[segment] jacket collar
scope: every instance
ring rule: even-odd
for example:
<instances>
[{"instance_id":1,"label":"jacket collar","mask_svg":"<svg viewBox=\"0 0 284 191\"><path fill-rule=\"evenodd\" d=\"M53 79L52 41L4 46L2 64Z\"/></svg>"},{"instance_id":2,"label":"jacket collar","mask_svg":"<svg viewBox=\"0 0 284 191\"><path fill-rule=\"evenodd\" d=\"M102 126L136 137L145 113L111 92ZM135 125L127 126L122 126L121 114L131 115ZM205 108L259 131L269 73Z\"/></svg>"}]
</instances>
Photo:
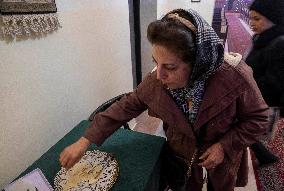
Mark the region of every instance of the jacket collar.
<instances>
[{"instance_id":1,"label":"jacket collar","mask_svg":"<svg viewBox=\"0 0 284 191\"><path fill-rule=\"evenodd\" d=\"M252 41L253 39L253 47L257 49L262 48L268 45L271 41L279 36L284 35L284 26L278 25L276 25L268 29L262 33L258 35L254 35Z\"/></svg>"},{"instance_id":2,"label":"jacket collar","mask_svg":"<svg viewBox=\"0 0 284 191\"><path fill-rule=\"evenodd\" d=\"M151 73L152 83L148 85L154 88L152 88L148 89L152 92L147 92L148 95L146 99L147 99L147 103L152 110L159 114L159 117L164 120L162 121L169 125L169 127L177 128L182 132L193 140L195 139L194 134L191 127L182 111L180 110L174 101L168 93L166 89L159 80L156 79L156 72ZM151 96L154 95L156 96Z\"/></svg>"},{"instance_id":3,"label":"jacket collar","mask_svg":"<svg viewBox=\"0 0 284 191\"><path fill-rule=\"evenodd\" d=\"M174 101L168 93L164 86L160 86L158 91L160 92L159 100L158 102L158 106L161 110L162 112L160 113L164 113L165 111L165 116L167 116L169 117L169 121L167 121L167 123L175 128L177 128L189 137L190 137L193 139L195 138L192 130L193 130L186 117L183 112L182 112Z\"/></svg>"},{"instance_id":4,"label":"jacket collar","mask_svg":"<svg viewBox=\"0 0 284 191\"><path fill-rule=\"evenodd\" d=\"M228 72L233 69L228 63L224 63L215 74L210 77L206 86L205 92L202 103L199 110L195 123L193 125L193 129L197 132L200 128L203 125L215 116L236 99L237 96L243 91L242 87L243 81L238 75L228 75L224 76L224 73ZM150 107L158 112L160 116L170 126L177 128L185 134L190 137L195 138L192 129L189 125L188 121L182 111L178 107L168 93L166 89L156 78L156 74L152 73L152 78L155 78L153 86L154 86L155 92L151 92L150 95L155 95L157 96L152 96L151 101L148 103Z\"/></svg>"},{"instance_id":5,"label":"jacket collar","mask_svg":"<svg viewBox=\"0 0 284 191\"><path fill-rule=\"evenodd\" d=\"M224 76L224 73L229 73L229 70L232 70L232 67L228 63L224 63L216 73L216 74L211 77L208 81L202 103L197 116L196 120L194 124L194 129L197 130L203 125L215 116L224 109L235 100L238 95L243 91L242 86L243 82L242 78L239 78L239 75L228 75Z\"/></svg>"}]
</instances>

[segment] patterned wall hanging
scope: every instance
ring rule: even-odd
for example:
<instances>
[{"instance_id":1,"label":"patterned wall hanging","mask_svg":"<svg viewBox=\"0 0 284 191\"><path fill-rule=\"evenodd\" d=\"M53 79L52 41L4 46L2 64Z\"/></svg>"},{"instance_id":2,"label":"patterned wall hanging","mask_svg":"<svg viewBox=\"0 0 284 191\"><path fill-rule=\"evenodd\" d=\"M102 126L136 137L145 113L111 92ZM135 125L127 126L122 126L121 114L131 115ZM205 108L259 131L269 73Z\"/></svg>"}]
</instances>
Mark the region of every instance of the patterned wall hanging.
<instances>
[{"instance_id":1,"label":"patterned wall hanging","mask_svg":"<svg viewBox=\"0 0 284 191\"><path fill-rule=\"evenodd\" d=\"M5 39L5 37L9 37L13 39L16 37L26 37L34 34L38 36L51 32L61 27L56 14L57 10L55 0L0 0L0 11L2 19L2 35Z\"/></svg>"}]
</instances>

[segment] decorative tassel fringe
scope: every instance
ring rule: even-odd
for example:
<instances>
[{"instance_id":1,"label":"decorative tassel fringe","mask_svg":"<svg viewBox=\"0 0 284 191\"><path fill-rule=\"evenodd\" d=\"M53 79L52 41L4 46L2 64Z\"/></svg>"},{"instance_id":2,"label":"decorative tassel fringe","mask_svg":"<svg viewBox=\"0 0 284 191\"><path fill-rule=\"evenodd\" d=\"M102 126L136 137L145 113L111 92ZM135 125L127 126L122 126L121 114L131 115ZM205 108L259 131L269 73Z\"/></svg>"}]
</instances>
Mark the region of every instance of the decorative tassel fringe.
<instances>
[{"instance_id":1,"label":"decorative tassel fringe","mask_svg":"<svg viewBox=\"0 0 284 191\"><path fill-rule=\"evenodd\" d=\"M208 173L206 169L207 168L202 167L203 173L203 184L202 191L207 191L208 177Z\"/></svg>"},{"instance_id":2,"label":"decorative tassel fringe","mask_svg":"<svg viewBox=\"0 0 284 191\"><path fill-rule=\"evenodd\" d=\"M60 23L59 23L57 15L54 13L50 13L52 14L38 14L16 15L2 15L3 26L2 27L2 33L4 37L13 37L11 38L20 37L24 37L29 36L32 34L38 35L42 35L56 30L61 27Z\"/></svg>"}]
</instances>

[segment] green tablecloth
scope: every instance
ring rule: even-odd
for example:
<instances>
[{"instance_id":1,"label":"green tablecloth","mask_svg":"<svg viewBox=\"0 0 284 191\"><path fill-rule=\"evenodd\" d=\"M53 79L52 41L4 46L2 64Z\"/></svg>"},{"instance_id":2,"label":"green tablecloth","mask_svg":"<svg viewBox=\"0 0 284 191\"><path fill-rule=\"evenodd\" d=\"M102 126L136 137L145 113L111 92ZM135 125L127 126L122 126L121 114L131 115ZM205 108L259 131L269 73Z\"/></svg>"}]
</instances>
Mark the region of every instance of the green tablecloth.
<instances>
[{"instance_id":1,"label":"green tablecloth","mask_svg":"<svg viewBox=\"0 0 284 191\"><path fill-rule=\"evenodd\" d=\"M160 137L145 134L123 129L118 129L112 136L108 138L102 146L98 147L93 144L88 150L92 150L96 149L114 154L115 158L118 160L119 166L119 176L111 191L137 191L144 190L148 191L152 190L154 191L158 190L159 182L159 167L160 162L159 158L165 139ZM75 142L83 133L90 123L89 121L83 120L58 142L22 173L20 177L37 168L41 169L41 170L53 188L54 186L53 180L56 174L61 168L59 161L59 155L65 147Z\"/></svg>"}]
</instances>

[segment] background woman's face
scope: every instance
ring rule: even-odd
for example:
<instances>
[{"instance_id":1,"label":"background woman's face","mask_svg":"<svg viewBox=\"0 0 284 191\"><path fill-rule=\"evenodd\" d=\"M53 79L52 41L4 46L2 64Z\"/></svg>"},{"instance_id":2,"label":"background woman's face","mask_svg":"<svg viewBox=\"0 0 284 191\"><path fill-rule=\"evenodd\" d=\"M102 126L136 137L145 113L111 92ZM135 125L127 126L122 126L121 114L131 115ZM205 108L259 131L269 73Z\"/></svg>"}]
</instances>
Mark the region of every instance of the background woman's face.
<instances>
[{"instance_id":1,"label":"background woman's face","mask_svg":"<svg viewBox=\"0 0 284 191\"><path fill-rule=\"evenodd\" d=\"M152 48L152 54L153 60L155 63L157 67L157 79L159 80L165 85L171 89L175 89L185 87L188 83L188 81L192 71L190 64L184 62L178 57L173 53L163 46L157 45L153 45Z\"/></svg>"},{"instance_id":2,"label":"background woman's face","mask_svg":"<svg viewBox=\"0 0 284 191\"><path fill-rule=\"evenodd\" d=\"M268 19L266 17L255 11L251 10L250 13L250 17L249 15L250 23L249 21L250 27L255 34L260 34L266 30L272 27L274 24Z\"/></svg>"}]
</instances>

